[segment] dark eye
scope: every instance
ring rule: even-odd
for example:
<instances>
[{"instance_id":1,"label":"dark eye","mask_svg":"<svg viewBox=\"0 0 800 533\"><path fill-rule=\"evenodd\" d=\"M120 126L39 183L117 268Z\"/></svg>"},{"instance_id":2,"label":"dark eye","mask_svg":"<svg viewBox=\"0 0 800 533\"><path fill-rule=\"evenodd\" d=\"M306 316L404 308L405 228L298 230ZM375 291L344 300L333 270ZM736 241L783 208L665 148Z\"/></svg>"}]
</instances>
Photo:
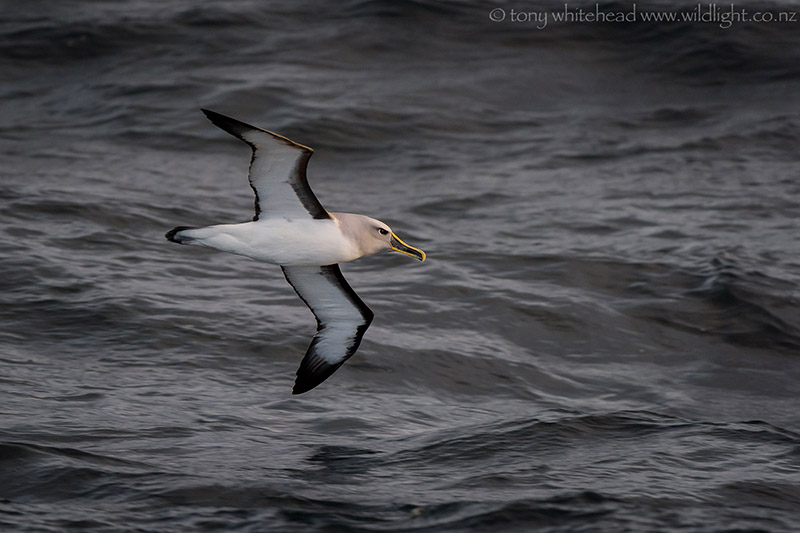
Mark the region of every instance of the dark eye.
<instances>
[{"instance_id":1,"label":"dark eye","mask_svg":"<svg viewBox=\"0 0 800 533\"><path fill-rule=\"evenodd\" d=\"M378 228L378 232L382 235L388 235L389 232L386 230L382 228Z\"/></svg>"}]
</instances>

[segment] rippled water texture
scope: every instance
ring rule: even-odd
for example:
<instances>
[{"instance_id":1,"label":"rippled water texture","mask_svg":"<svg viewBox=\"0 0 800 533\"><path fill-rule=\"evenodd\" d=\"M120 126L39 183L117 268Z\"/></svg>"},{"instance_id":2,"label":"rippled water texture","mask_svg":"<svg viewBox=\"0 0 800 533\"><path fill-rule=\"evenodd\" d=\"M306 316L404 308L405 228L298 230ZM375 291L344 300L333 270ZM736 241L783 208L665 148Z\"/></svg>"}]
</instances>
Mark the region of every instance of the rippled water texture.
<instances>
[{"instance_id":1,"label":"rippled water texture","mask_svg":"<svg viewBox=\"0 0 800 533\"><path fill-rule=\"evenodd\" d=\"M491 9L564 10L555 3L349 1L322 6L309 2L134 2L7 2L0 21L3 119L0 123L0 525L3 531L292 531L789 532L800 524L800 319L798 315L800 183L800 23L739 23L725 30L712 23L550 24L546 29L488 18ZM289 392L315 323L276 267L204 249L175 246L162 237L173 226L245 221L252 216L252 198L246 179L249 149L204 120L201 106L229 114L316 148L308 178L326 208L375 215L430 257L424 264L393 253L343 265L344 275L377 315L357 354L322 386L300 397ZM736 4L737 8L800 12L788 2ZM651 3L651 10L693 9L697 4ZM627 11L631 4L610 2L601 9Z\"/></svg>"}]
</instances>

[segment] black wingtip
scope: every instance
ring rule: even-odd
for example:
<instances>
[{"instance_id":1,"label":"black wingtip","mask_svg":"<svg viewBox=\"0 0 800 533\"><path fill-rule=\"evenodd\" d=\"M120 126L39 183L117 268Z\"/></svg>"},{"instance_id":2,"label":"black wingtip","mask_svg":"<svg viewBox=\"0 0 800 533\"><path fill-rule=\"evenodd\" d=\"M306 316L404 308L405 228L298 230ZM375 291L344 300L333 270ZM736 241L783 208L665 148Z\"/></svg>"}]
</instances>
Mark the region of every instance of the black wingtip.
<instances>
[{"instance_id":1,"label":"black wingtip","mask_svg":"<svg viewBox=\"0 0 800 533\"><path fill-rule=\"evenodd\" d=\"M233 118L201 107L201 110L212 123L221 129L238 138L249 145L254 149L256 148L253 142L244 137L245 133L252 131L258 131L270 135L278 141L293 148L301 150L309 155L313 154L313 150L309 147L296 142L288 138L270 131L262 129Z\"/></svg>"},{"instance_id":2,"label":"black wingtip","mask_svg":"<svg viewBox=\"0 0 800 533\"><path fill-rule=\"evenodd\" d=\"M254 130L259 130L261 129L228 116L207 109L201 108L201 110L212 123L221 129L234 136L248 143L243 137L243 133Z\"/></svg>"},{"instance_id":3,"label":"black wingtip","mask_svg":"<svg viewBox=\"0 0 800 533\"><path fill-rule=\"evenodd\" d=\"M184 230L195 229L187 226L179 226L174 228L165 234L165 238L171 242L174 242L179 244L183 244L185 239L180 239L182 238L176 236L176 234Z\"/></svg>"},{"instance_id":4,"label":"black wingtip","mask_svg":"<svg viewBox=\"0 0 800 533\"><path fill-rule=\"evenodd\" d=\"M215 123L215 121L235 120L230 117L214 111L205 108L201 108L201 110L206 116L210 120Z\"/></svg>"},{"instance_id":5,"label":"black wingtip","mask_svg":"<svg viewBox=\"0 0 800 533\"><path fill-rule=\"evenodd\" d=\"M310 391L319 385L339 369L343 362L333 365L326 362L313 351L313 344L312 349L307 353L297 371L297 377L292 390L293 395L301 394Z\"/></svg>"}]
</instances>

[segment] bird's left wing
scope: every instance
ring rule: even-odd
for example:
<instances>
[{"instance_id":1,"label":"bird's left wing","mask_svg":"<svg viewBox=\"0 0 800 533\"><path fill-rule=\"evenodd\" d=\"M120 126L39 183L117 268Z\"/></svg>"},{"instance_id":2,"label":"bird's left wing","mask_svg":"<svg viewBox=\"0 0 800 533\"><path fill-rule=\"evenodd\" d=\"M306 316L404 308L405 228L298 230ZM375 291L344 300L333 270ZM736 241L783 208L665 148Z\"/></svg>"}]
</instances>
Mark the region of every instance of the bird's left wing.
<instances>
[{"instance_id":1,"label":"bird's left wing","mask_svg":"<svg viewBox=\"0 0 800 533\"><path fill-rule=\"evenodd\" d=\"M281 266L285 276L298 295L311 310L317 321L317 331L297 371L297 376L292 393L298 394L311 390L330 376L349 358L355 353L365 332L373 319L374 314L352 289L343 276L338 264L322 266Z\"/></svg>"},{"instance_id":2,"label":"bird's left wing","mask_svg":"<svg viewBox=\"0 0 800 533\"><path fill-rule=\"evenodd\" d=\"M210 110L202 109L204 113L212 123L248 144L253 149L249 173L249 182L255 194L255 215L253 220L258 220L263 210L270 217L329 219L330 215L324 208L314 194L307 181L306 172L308 161L313 153L312 149L282 136Z\"/></svg>"}]
</instances>

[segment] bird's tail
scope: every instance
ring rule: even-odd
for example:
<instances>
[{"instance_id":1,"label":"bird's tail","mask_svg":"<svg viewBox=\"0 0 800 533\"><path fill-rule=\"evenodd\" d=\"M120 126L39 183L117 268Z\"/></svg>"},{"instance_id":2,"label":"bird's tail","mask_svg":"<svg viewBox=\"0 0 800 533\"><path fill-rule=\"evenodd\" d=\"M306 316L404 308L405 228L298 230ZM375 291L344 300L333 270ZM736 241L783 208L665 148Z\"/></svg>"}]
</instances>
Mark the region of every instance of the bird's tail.
<instances>
[{"instance_id":1,"label":"bird's tail","mask_svg":"<svg viewBox=\"0 0 800 533\"><path fill-rule=\"evenodd\" d=\"M180 244L186 244L187 242L192 240L192 238L181 233L186 230L197 229L192 227L184 226L178 226L166 233L165 236L167 240Z\"/></svg>"}]
</instances>

